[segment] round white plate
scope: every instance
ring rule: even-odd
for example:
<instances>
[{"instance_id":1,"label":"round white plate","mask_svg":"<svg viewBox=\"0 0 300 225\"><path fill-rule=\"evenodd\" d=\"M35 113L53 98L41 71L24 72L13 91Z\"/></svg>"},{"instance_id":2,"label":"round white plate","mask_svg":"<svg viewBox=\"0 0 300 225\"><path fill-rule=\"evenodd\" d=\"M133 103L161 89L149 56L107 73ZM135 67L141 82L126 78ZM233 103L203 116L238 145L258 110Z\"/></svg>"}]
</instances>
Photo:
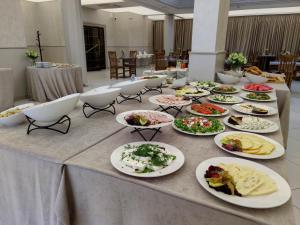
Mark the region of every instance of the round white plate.
<instances>
[{"instance_id":1,"label":"round white plate","mask_svg":"<svg viewBox=\"0 0 300 225\"><path fill-rule=\"evenodd\" d=\"M116 117L117 122L123 125L128 127L141 128L158 128L170 125L174 121L174 117L168 113L151 110L131 110L133 111L128 111L118 114ZM156 125L144 126L138 126L130 125L126 122L125 117L133 113L139 113L142 112L148 112L155 113L167 116L170 120L170 122L157 124Z\"/></svg>"},{"instance_id":2,"label":"round white plate","mask_svg":"<svg viewBox=\"0 0 300 225\"><path fill-rule=\"evenodd\" d=\"M229 153L242 157L256 159L271 159L278 158L285 154L285 150L283 146L274 140L270 138L260 135L246 132L232 131L228 131L230 132L225 132L216 136L215 136L214 140L217 146L223 150ZM221 141L223 138L229 135L233 134L237 134L238 133L242 133L257 136L264 139L269 142L275 145L275 149L274 150L271 154L267 155L259 155L244 153L245 152L230 151L223 147Z\"/></svg>"},{"instance_id":3,"label":"round white plate","mask_svg":"<svg viewBox=\"0 0 300 225\"><path fill-rule=\"evenodd\" d=\"M236 100L233 102L226 102L218 101L213 99L214 95L209 96L207 98L208 100L216 103L225 104L235 104L243 102L243 99L237 96L231 96Z\"/></svg>"},{"instance_id":4,"label":"round white plate","mask_svg":"<svg viewBox=\"0 0 300 225\"><path fill-rule=\"evenodd\" d=\"M162 96L174 96L175 98L175 95L169 95L165 94L167 95L159 95L151 96L149 99L150 102L157 105L169 107L167 106L175 106L179 107L188 105L192 103L192 100L185 100L184 99L185 103L177 104L170 104L162 103L157 100L157 97Z\"/></svg>"},{"instance_id":5,"label":"round white plate","mask_svg":"<svg viewBox=\"0 0 300 225\"><path fill-rule=\"evenodd\" d=\"M272 124L270 127L264 129L256 130L252 130L239 128L232 124L228 122L228 120L230 116L228 116L223 119L224 124L234 129L247 132L256 133L264 134L267 133L271 133L276 132L279 128L279 126L275 123L269 120L263 119L261 120L265 120ZM236 116L242 116L240 115L233 115Z\"/></svg>"},{"instance_id":6,"label":"round white plate","mask_svg":"<svg viewBox=\"0 0 300 225\"><path fill-rule=\"evenodd\" d=\"M222 107L225 111L224 113L220 114L209 114L211 115L199 113L191 109L191 106L187 106L186 109L186 110L192 114L201 116L210 117L219 117L227 115L229 112L229 110L223 107Z\"/></svg>"},{"instance_id":7,"label":"round white plate","mask_svg":"<svg viewBox=\"0 0 300 225\"><path fill-rule=\"evenodd\" d=\"M183 154L180 150L173 146L164 143L158 142L134 142L129 144L132 145L151 144L155 144L163 147L171 154L176 156L176 159L168 166L162 169L153 172L147 173L137 173L131 168L123 164L121 160L122 153L128 144L127 144L121 146L114 150L112 154L111 155L111 162L114 167L119 171L128 175L134 176L137 177L158 177L167 175L172 173L176 171L182 167L184 163L185 159Z\"/></svg>"},{"instance_id":8,"label":"round white plate","mask_svg":"<svg viewBox=\"0 0 300 225\"><path fill-rule=\"evenodd\" d=\"M173 122L172 125L173 128L178 131L182 133L183 133L196 136L211 136L219 134L225 131L225 129L226 129L224 124L221 122L223 125L223 129L221 131L208 133L193 133L186 131L182 130L175 125L175 122Z\"/></svg>"},{"instance_id":9,"label":"round white plate","mask_svg":"<svg viewBox=\"0 0 300 225\"><path fill-rule=\"evenodd\" d=\"M247 94L250 94L248 93L241 93L240 96L241 97L244 99L251 101L262 102L269 102L276 101L277 99L277 97L271 94L268 95L271 97L269 100L262 100L252 99L247 97Z\"/></svg>"},{"instance_id":10,"label":"round white plate","mask_svg":"<svg viewBox=\"0 0 300 225\"><path fill-rule=\"evenodd\" d=\"M249 92L253 92L262 93L266 93L273 92L274 88L270 90L266 91L262 91L250 90L243 87L242 86L242 90Z\"/></svg>"},{"instance_id":11,"label":"round white plate","mask_svg":"<svg viewBox=\"0 0 300 225\"><path fill-rule=\"evenodd\" d=\"M213 89L212 92L222 94L235 94L240 92L242 90L240 88L234 87L236 90L231 92L227 92L217 91Z\"/></svg>"},{"instance_id":12,"label":"round white plate","mask_svg":"<svg viewBox=\"0 0 300 225\"><path fill-rule=\"evenodd\" d=\"M235 111L245 114L259 116L267 116L276 115L277 113L277 109L265 105L257 104L245 103L241 103L243 104L238 104L232 105L232 107ZM241 108L241 105L252 105L260 108L264 108L268 110L268 113L266 114L260 114L251 112L251 110L249 110L249 111L243 108Z\"/></svg>"},{"instance_id":13,"label":"round white plate","mask_svg":"<svg viewBox=\"0 0 300 225\"><path fill-rule=\"evenodd\" d=\"M203 97L211 94L210 93L210 92L206 90L198 88L198 90L202 91L202 93L194 94L184 94L184 96L191 97Z\"/></svg>"},{"instance_id":14,"label":"round white plate","mask_svg":"<svg viewBox=\"0 0 300 225\"><path fill-rule=\"evenodd\" d=\"M213 87L209 87L204 85L206 84L199 85L197 81L195 82L191 82L190 85L196 87L198 87L202 89L211 90L215 87L221 86L221 84L220 83L212 82L216 85Z\"/></svg>"},{"instance_id":15,"label":"round white plate","mask_svg":"<svg viewBox=\"0 0 300 225\"><path fill-rule=\"evenodd\" d=\"M196 177L198 181L204 189L210 193L218 198L230 203L244 207L261 209L266 208L270 208L277 207L286 203L290 199L291 195L291 190L289 185L284 178L282 178L279 174L267 167L249 160L231 157L215 157L204 161L199 164L196 170ZM209 166L214 165L216 166L222 163L227 164L233 163L238 164L244 166L248 166L254 168L258 171L262 172L266 174L276 183L278 190L275 192L268 195L255 196L243 197L228 195L224 193L216 191L212 188L210 188L205 179L204 175Z\"/></svg>"}]
</instances>

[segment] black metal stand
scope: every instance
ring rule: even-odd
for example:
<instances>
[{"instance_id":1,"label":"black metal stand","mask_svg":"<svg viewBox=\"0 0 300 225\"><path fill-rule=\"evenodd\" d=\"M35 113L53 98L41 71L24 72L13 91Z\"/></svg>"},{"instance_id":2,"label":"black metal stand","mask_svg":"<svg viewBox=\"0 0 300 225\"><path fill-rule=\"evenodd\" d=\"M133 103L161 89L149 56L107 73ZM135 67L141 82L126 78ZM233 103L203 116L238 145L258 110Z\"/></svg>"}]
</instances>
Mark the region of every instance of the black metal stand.
<instances>
[{"instance_id":1,"label":"black metal stand","mask_svg":"<svg viewBox=\"0 0 300 225\"><path fill-rule=\"evenodd\" d=\"M93 115L98 112L105 111L113 114L114 115L115 115L115 111L116 111L114 106L115 102L114 100L112 103L107 106L103 108L98 108L91 105L87 103L84 103L83 108L83 113L86 118L90 118ZM86 108L91 108L93 111L91 113L87 114L86 112ZM110 108L112 108L112 110L107 110Z\"/></svg>"},{"instance_id":2,"label":"black metal stand","mask_svg":"<svg viewBox=\"0 0 300 225\"><path fill-rule=\"evenodd\" d=\"M175 109L173 110L177 111L175 115L176 118L181 111L182 113L182 110L183 106L179 107L175 106L172 106L164 107L160 105L159 106L161 110L159 111L163 112L167 112L167 114L170 109Z\"/></svg>"},{"instance_id":3,"label":"black metal stand","mask_svg":"<svg viewBox=\"0 0 300 225\"><path fill-rule=\"evenodd\" d=\"M162 128L134 128L133 132L132 130L131 133L135 133L136 132L145 140L143 141L152 141L153 139L157 134L157 133L161 133L160 129ZM147 140L143 134L142 135L142 131L144 131L147 130L155 131L154 133L149 140Z\"/></svg>"},{"instance_id":4,"label":"black metal stand","mask_svg":"<svg viewBox=\"0 0 300 225\"><path fill-rule=\"evenodd\" d=\"M143 95L147 93L147 92L156 91L160 93L161 95L162 93L162 84L156 88L150 88L146 87L144 88L144 92L142 93Z\"/></svg>"},{"instance_id":5,"label":"black metal stand","mask_svg":"<svg viewBox=\"0 0 300 225\"><path fill-rule=\"evenodd\" d=\"M130 100L135 100L141 103L142 101L142 97L141 99L142 92L140 92L135 95L131 96L127 96L120 94L116 99L117 103L120 104L123 102ZM120 97L123 99L120 101L118 101L118 97Z\"/></svg>"},{"instance_id":6,"label":"black metal stand","mask_svg":"<svg viewBox=\"0 0 300 225\"><path fill-rule=\"evenodd\" d=\"M34 120L31 118L27 116L26 117L29 123L28 127L27 128L27 134L28 134L34 130L41 129L46 129L58 132L63 134L67 134L70 128L71 124L71 120L67 115L63 115L58 121L54 123L49 125L45 125L45 126L35 124L36 120ZM67 123L67 129L64 131L58 129L52 128L56 125L60 125L65 123L66 121ZM31 129L32 125L34 128Z\"/></svg>"},{"instance_id":7,"label":"black metal stand","mask_svg":"<svg viewBox=\"0 0 300 225\"><path fill-rule=\"evenodd\" d=\"M193 101L191 102L193 102L201 104L202 102L201 103L201 98L205 97L203 96L198 96L200 97L196 96L193 96L189 98Z\"/></svg>"}]
</instances>

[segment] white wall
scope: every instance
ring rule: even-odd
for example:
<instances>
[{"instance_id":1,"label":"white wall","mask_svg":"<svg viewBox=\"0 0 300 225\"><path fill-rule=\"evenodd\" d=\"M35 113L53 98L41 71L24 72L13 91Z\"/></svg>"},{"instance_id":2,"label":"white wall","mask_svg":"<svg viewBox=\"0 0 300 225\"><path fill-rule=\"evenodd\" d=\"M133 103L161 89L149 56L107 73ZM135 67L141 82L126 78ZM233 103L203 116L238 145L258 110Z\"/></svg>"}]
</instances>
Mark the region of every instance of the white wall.
<instances>
[{"instance_id":1,"label":"white wall","mask_svg":"<svg viewBox=\"0 0 300 225\"><path fill-rule=\"evenodd\" d=\"M97 25L105 27L106 43L106 51L117 51L117 54L120 55L122 50L127 54L131 50L140 50L144 49L148 52L152 52L152 21L143 16L131 13L111 13L100 10L96 10L84 7L82 9L82 15L84 24L88 24ZM108 67L108 57L106 57Z\"/></svg>"}]
</instances>

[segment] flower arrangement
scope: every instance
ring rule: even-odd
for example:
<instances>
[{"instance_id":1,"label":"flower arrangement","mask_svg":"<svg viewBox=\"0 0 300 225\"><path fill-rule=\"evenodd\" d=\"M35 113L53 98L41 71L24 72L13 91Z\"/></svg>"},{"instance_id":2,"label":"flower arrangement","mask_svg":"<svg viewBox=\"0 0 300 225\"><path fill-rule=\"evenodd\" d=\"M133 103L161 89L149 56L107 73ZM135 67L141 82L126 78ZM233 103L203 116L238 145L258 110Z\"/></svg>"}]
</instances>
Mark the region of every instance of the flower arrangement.
<instances>
[{"instance_id":1,"label":"flower arrangement","mask_svg":"<svg viewBox=\"0 0 300 225\"><path fill-rule=\"evenodd\" d=\"M230 54L227 60L227 64L228 64L233 68L231 69L236 69L241 67L245 65L247 62L247 58L241 53L240 53L235 52Z\"/></svg>"},{"instance_id":2,"label":"flower arrangement","mask_svg":"<svg viewBox=\"0 0 300 225\"><path fill-rule=\"evenodd\" d=\"M32 60L32 62L34 65L36 60L39 56L38 52L34 51L36 50L28 49L25 54L26 56L27 57Z\"/></svg>"}]
</instances>

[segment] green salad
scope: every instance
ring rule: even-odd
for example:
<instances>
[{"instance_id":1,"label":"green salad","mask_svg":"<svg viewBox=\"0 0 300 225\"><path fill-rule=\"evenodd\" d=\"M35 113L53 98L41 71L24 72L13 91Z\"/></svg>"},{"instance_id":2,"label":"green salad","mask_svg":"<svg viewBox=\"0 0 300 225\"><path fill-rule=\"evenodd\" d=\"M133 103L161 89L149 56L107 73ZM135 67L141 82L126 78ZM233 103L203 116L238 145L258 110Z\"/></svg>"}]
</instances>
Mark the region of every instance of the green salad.
<instances>
[{"instance_id":1,"label":"green salad","mask_svg":"<svg viewBox=\"0 0 300 225\"><path fill-rule=\"evenodd\" d=\"M156 171L166 167L172 163L176 158L176 156L168 153L164 147L158 145L152 144L142 144L138 146L129 145L125 146L125 150L122 153L121 162L128 167L132 168L136 173L148 173Z\"/></svg>"},{"instance_id":2,"label":"green salad","mask_svg":"<svg viewBox=\"0 0 300 225\"><path fill-rule=\"evenodd\" d=\"M174 123L176 127L183 131L189 132L190 133L197 134L201 133L203 134L220 132L224 130L224 125L217 119L212 118L208 118L192 116L187 116L189 117L183 117L175 119Z\"/></svg>"},{"instance_id":3,"label":"green salad","mask_svg":"<svg viewBox=\"0 0 300 225\"><path fill-rule=\"evenodd\" d=\"M257 100L270 100L271 98L268 94L264 93L261 93L253 92L246 95L246 97L250 99Z\"/></svg>"}]
</instances>

